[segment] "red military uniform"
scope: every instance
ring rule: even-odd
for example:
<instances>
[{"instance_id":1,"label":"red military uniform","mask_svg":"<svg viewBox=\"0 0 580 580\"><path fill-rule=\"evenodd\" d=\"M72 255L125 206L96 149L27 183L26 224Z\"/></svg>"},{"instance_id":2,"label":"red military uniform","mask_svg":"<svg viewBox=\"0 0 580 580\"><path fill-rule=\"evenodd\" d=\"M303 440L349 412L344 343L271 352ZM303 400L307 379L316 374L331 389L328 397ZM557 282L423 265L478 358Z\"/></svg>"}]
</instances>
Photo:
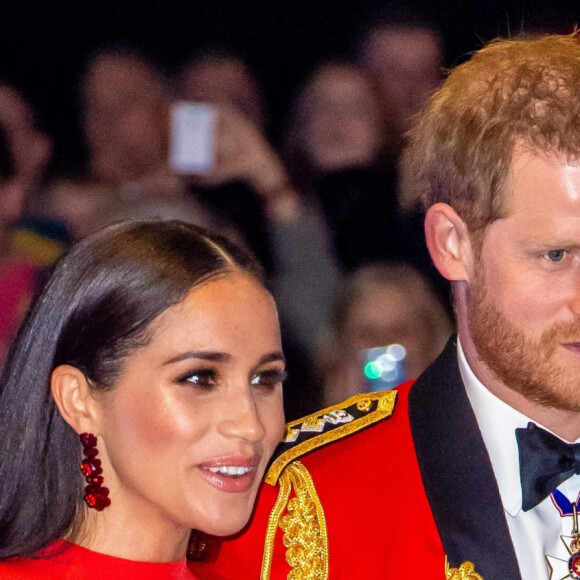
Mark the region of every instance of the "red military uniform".
<instances>
[{"instance_id":1,"label":"red military uniform","mask_svg":"<svg viewBox=\"0 0 580 580\"><path fill-rule=\"evenodd\" d=\"M214 546L206 560L191 565L199 579L333 579L395 580L407 578L485 580L520 580L520 575L492 470L459 375L453 343L433 366L416 383L408 382L395 391L358 396L288 426L286 440L299 439L282 445L282 452L272 464L262 488L253 518L245 531ZM448 554L451 568L445 563Z\"/></svg>"}]
</instances>

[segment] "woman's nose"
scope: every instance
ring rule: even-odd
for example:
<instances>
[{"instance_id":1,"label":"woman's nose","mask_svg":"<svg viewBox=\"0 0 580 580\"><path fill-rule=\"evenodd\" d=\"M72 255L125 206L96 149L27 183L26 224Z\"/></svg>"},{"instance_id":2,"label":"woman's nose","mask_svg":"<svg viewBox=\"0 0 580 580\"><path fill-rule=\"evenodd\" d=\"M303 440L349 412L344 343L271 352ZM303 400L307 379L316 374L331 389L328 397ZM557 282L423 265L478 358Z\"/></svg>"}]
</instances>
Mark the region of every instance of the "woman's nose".
<instances>
[{"instance_id":1,"label":"woman's nose","mask_svg":"<svg viewBox=\"0 0 580 580\"><path fill-rule=\"evenodd\" d=\"M238 397L232 398L224 412L223 419L221 420L219 429L222 435L229 437L239 438L247 441L254 442L260 441L265 436L265 429L260 417L256 404L250 392L243 397Z\"/></svg>"}]
</instances>

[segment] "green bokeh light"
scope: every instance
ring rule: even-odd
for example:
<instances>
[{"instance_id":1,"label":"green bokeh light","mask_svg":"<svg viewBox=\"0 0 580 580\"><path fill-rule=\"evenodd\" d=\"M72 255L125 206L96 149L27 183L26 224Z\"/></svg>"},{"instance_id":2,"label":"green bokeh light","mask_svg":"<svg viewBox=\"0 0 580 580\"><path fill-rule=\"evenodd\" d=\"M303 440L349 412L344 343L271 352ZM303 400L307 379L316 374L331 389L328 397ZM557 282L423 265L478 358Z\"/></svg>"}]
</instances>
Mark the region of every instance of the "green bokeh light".
<instances>
[{"instance_id":1,"label":"green bokeh light","mask_svg":"<svg viewBox=\"0 0 580 580\"><path fill-rule=\"evenodd\" d=\"M366 363L364 367L364 374L367 379L375 380L381 377L382 371L381 366L375 361L371 361Z\"/></svg>"}]
</instances>

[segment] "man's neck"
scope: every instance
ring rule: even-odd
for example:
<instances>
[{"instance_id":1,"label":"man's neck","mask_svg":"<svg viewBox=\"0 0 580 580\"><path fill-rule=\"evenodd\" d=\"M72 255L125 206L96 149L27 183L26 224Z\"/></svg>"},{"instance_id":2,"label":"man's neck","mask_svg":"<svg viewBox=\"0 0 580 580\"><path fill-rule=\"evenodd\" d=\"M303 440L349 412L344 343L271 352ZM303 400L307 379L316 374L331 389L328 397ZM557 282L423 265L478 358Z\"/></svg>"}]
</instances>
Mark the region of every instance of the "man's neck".
<instances>
[{"instance_id":1,"label":"man's neck","mask_svg":"<svg viewBox=\"0 0 580 580\"><path fill-rule=\"evenodd\" d=\"M542 425L566 441L573 442L580 439L580 413L549 407L536 402L529 399L517 391L511 388L500 380L479 356L475 347L468 333L459 332L459 336L465 357L470 368L479 381L495 396L533 421Z\"/></svg>"}]
</instances>

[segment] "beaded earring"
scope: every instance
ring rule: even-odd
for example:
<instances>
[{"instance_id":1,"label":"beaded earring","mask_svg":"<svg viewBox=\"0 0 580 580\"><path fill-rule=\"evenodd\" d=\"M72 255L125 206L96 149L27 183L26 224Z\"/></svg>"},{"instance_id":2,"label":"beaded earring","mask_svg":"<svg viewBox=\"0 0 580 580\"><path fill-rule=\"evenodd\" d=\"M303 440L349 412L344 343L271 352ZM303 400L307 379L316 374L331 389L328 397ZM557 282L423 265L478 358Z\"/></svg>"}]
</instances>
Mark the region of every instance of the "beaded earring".
<instances>
[{"instance_id":1,"label":"beaded earring","mask_svg":"<svg viewBox=\"0 0 580 580\"><path fill-rule=\"evenodd\" d=\"M90 508L100 511L111 505L111 501L109 497L109 489L101 484L104 484L103 470L101 466L101 460L96 458L98 451L96 447L97 443L97 438L94 434L85 432L78 436L83 447L83 453L85 457L80 464L80 469L88 484L85 488L84 500Z\"/></svg>"}]
</instances>

